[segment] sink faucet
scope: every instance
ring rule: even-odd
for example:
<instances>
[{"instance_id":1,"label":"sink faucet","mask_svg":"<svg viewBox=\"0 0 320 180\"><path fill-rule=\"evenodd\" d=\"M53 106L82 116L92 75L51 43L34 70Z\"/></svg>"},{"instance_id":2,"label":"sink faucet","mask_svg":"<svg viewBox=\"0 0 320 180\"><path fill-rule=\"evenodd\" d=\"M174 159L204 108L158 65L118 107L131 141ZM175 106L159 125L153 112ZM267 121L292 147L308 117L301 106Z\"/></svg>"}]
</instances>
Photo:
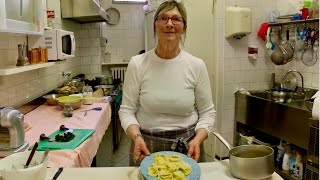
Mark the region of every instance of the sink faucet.
<instances>
[{"instance_id":1,"label":"sink faucet","mask_svg":"<svg viewBox=\"0 0 320 180\"><path fill-rule=\"evenodd\" d=\"M301 85L302 83L301 91L301 95L303 95L304 97L305 92L304 85L304 81L303 76L299 71L295 70L289 70L283 77L282 75L281 82L281 87L284 85L282 83L287 81L291 81L292 80L288 80L284 81L284 77L288 75L286 74L295 73L296 73L300 75L301 79Z\"/></svg>"}]
</instances>

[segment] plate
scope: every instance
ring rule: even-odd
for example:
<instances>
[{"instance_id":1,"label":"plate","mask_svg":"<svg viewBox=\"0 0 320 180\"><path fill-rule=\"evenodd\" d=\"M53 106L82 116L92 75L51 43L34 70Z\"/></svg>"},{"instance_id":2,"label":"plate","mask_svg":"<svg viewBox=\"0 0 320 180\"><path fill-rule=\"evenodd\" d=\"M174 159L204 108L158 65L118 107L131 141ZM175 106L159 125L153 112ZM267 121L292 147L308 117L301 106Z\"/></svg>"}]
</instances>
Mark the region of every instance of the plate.
<instances>
[{"instance_id":1,"label":"plate","mask_svg":"<svg viewBox=\"0 0 320 180\"><path fill-rule=\"evenodd\" d=\"M151 166L154 161L154 156L157 154L173 155L177 155L180 156L183 161L189 164L192 168L192 172L187 177L188 180L196 180L200 179L201 172L200 167L196 161L183 154L177 152L169 151L162 151L154 153L153 153L142 160L140 166L140 170L142 175L145 180L155 180L158 178L150 176L149 176L147 172L148 167Z\"/></svg>"}]
</instances>

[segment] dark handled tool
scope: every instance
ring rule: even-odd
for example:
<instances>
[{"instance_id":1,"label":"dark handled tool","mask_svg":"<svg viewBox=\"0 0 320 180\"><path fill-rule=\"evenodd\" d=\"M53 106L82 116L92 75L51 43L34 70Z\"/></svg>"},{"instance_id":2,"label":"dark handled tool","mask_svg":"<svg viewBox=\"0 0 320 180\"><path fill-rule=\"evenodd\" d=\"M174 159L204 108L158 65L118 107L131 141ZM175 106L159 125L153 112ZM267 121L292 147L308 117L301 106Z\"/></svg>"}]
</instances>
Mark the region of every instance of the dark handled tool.
<instances>
[{"instance_id":1,"label":"dark handled tool","mask_svg":"<svg viewBox=\"0 0 320 180\"><path fill-rule=\"evenodd\" d=\"M31 161L38 146L38 142L36 142L33 147L27 161L25 167L26 169L28 167Z\"/></svg>"},{"instance_id":2,"label":"dark handled tool","mask_svg":"<svg viewBox=\"0 0 320 180\"><path fill-rule=\"evenodd\" d=\"M40 136L40 140L43 141L45 140L50 142L54 142L55 140L56 139L52 138L47 137L43 132Z\"/></svg>"},{"instance_id":3,"label":"dark handled tool","mask_svg":"<svg viewBox=\"0 0 320 180\"><path fill-rule=\"evenodd\" d=\"M93 110L97 111L101 111L102 109L102 107L96 107L94 108L82 111L83 112L85 112L84 116L88 115L87 114L87 111Z\"/></svg>"},{"instance_id":4,"label":"dark handled tool","mask_svg":"<svg viewBox=\"0 0 320 180\"><path fill-rule=\"evenodd\" d=\"M63 170L63 166L62 168L61 166L55 174L53 178L51 179L53 180L57 180L57 179Z\"/></svg>"},{"instance_id":5,"label":"dark handled tool","mask_svg":"<svg viewBox=\"0 0 320 180\"><path fill-rule=\"evenodd\" d=\"M70 129L64 126L66 125L61 125L60 128L61 131L69 130Z\"/></svg>"}]
</instances>

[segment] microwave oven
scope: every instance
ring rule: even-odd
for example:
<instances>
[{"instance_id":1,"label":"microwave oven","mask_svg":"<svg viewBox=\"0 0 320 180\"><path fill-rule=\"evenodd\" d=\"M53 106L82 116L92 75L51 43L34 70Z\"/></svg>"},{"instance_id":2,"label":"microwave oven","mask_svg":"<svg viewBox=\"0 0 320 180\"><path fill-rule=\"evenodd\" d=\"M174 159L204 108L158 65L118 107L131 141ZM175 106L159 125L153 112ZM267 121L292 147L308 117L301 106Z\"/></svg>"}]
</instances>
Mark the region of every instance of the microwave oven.
<instances>
[{"instance_id":1,"label":"microwave oven","mask_svg":"<svg viewBox=\"0 0 320 180\"><path fill-rule=\"evenodd\" d=\"M44 35L39 37L33 36L29 37L28 42L29 40L29 51L33 48L41 47L45 47L47 49L48 55L48 60L51 61L62 60L74 57L75 55L75 46L76 46L74 34L73 32L60 29L52 29L50 30L46 30L44 31Z\"/></svg>"}]
</instances>

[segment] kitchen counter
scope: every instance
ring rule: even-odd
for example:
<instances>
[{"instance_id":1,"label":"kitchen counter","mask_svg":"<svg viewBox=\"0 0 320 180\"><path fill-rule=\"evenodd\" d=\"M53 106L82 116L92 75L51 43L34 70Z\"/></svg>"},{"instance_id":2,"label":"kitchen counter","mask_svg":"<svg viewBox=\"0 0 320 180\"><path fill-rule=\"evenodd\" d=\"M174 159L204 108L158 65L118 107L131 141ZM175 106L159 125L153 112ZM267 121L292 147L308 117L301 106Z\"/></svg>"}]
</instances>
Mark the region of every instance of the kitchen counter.
<instances>
[{"instance_id":1,"label":"kitchen counter","mask_svg":"<svg viewBox=\"0 0 320 180\"><path fill-rule=\"evenodd\" d=\"M24 115L24 120L31 128L25 132L25 140L29 142L30 145L32 145L37 141L39 141L40 134L45 133L47 137L52 133L59 129L60 125L64 125L69 128L94 129L95 131L92 135L76 148L72 150L67 149L63 150L53 150L49 152L49 167L90 167L92 161L97 152L100 143L110 123L111 119L111 108L109 103L98 103L96 102L91 105L82 105L81 108L73 111L73 116L69 118L65 118L62 114L62 109L58 106L50 106L46 104L42 105L30 112ZM103 108L101 111L88 111L85 117L83 110L91 109L98 106Z\"/></svg>"},{"instance_id":2,"label":"kitchen counter","mask_svg":"<svg viewBox=\"0 0 320 180\"><path fill-rule=\"evenodd\" d=\"M65 168L60 175L58 179L61 180L70 180L74 179L81 180L103 180L107 179L124 180L143 180L139 172L139 167L104 167L102 168ZM204 163L199 163L201 170L201 176L200 180L210 180L214 179L225 180L232 180L236 179L230 173L228 169L228 159L223 161L212 162ZM58 168L49 168L47 171L46 180L51 180ZM283 180L276 172L271 177L266 180Z\"/></svg>"}]
</instances>

